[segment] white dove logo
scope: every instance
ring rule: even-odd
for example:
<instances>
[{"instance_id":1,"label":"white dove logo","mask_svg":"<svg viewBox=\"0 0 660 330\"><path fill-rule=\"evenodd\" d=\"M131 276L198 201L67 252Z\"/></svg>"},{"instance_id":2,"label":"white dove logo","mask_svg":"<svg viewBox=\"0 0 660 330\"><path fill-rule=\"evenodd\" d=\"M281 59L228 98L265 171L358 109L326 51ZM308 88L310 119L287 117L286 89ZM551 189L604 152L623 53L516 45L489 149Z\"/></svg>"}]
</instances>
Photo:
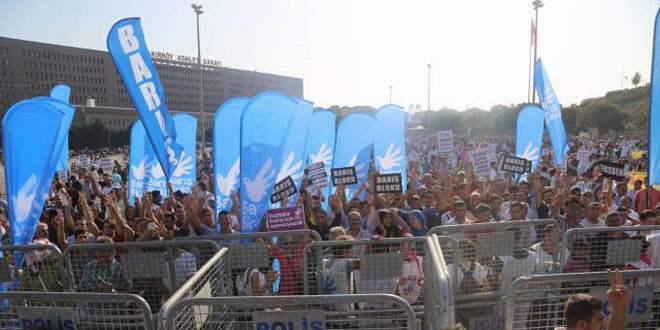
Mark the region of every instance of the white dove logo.
<instances>
[{"instance_id":1,"label":"white dove logo","mask_svg":"<svg viewBox=\"0 0 660 330\"><path fill-rule=\"evenodd\" d=\"M254 179L244 178L244 184L248 198L254 202L258 202L262 200L266 194L266 187L268 183L272 180L275 174L273 169L271 170L273 164L272 160L268 158L259 171Z\"/></svg>"},{"instance_id":2,"label":"white dove logo","mask_svg":"<svg viewBox=\"0 0 660 330\"><path fill-rule=\"evenodd\" d=\"M539 148L537 147L532 147L532 141L531 143L530 141L525 150L522 154L516 155L519 157L524 158L531 161L535 161L538 160L539 156L538 151L539 153Z\"/></svg>"},{"instance_id":3,"label":"white dove logo","mask_svg":"<svg viewBox=\"0 0 660 330\"><path fill-rule=\"evenodd\" d=\"M231 192L234 188L237 182L240 168L240 158L237 158L225 177L218 173L216 180L220 191L224 196L229 196Z\"/></svg>"},{"instance_id":4,"label":"white dove logo","mask_svg":"<svg viewBox=\"0 0 660 330\"><path fill-rule=\"evenodd\" d=\"M282 166L276 180L278 182L284 179L289 176L295 181L302 177L302 161L300 160L294 164L292 164L294 160L295 156L295 152L291 151L288 156L285 162Z\"/></svg>"},{"instance_id":5,"label":"white dove logo","mask_svg":"<svg viewBox=\"0 0 660 330\"><path fill-rule=\"evenodd\" d=\"M146 174L146 170L147 158L144 158L138 166L133 165L131 168L133 176L133 179L140 181L144 180Z\"/></svg>"},{"instance_id":6,"label":"white dove logo","mask_svg":"<svg viewBox=\"0 0 660 330\"><path fill-rule=\"evenodd\" d=\"M16 196L12 197L14 214L18 223L25 221L29 215L35 196L36 192L35 190L37 182L37 177L33 173L21 188Z\"/></svg>"},{"instance_id":7,"label":"white dove logo","mask_svg":"<svg viewBox=\"0 0 660 330\"><path fill-rule=\"evenodd\" d=\"M327 147L325 143L322 143L319 149L318 153L309 155L312 164L314 164L322 161L325 165L329 164L332 160L332 149Z\"/></svg>"},{"instance_id":8,"label":"white dove logo","mask_svg":"<svg viewBox=\"0 0 660 330\"><path fill-rule=\"evenodd\" d=\"M397 148L394 152L394 143L392 142L389 146L384 156L385 157L380 156L376 156L376 158L379 162L381 167L384 171L388 171L396 166L400 166L400 162L405 158L401 155L401 148Z\"/></svg>"}]
</instances>

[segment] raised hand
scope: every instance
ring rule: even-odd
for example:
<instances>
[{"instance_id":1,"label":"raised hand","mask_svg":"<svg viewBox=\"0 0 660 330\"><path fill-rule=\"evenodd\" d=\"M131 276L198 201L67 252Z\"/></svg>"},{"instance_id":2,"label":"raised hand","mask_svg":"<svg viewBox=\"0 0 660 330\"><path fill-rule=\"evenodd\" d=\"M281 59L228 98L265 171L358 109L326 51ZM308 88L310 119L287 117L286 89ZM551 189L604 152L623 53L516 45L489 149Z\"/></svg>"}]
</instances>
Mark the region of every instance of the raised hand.
<instances>
[{"instance_id":1,"label":"raised hand","mask_svg":"<svg viewBox=\"0 0 660 330\"><path fill-rule=\"evenodd\" d=\"M517 156L521 158L524 158L531 161L535 161L539 159L539 148L537 147L533 147L531 142L530 141L526 148L522 154L518 154Z\"/></svg>"},{"instance_id":2,"label":"raised hand","mask_svg":"<svg viewBox=\"0 0 660 330\"><path fill-rule=\"evenodd\" d=\"M331 162L333 154L332 153L332 149L327 147L325 143L322 143L317 153L315 154L311 154L309 155L311 164L322 162L327 165Z\"/></svg>"},{"instance_id":3,"label":"raised hand","mask_svg":"<svg viewBox=\"0 0 660 330\"><path fill-rule=\"evenodd\" d=\"M302 160L299 161L294 164L293 163L295 156L295 152L291 151L288 156L279 172L277 177L276 182L278 182L284 179L289 176L295 181L302 177L303 171L301 171L302 167Z\"/></svg>"},{"instance_id":4,"label":"raised hand","mask_svg":"<svg viewBox=\"0 0 660 330\"><path fill-rule=\"evenodd\" d=\"M376 156L377 161L379 162L380 166L383 170L387 171L396 166L399 166L401 161L405 158L401 154L401 149L400 147L395 150L393 141L389 146L384 156Z\"/></svg>"},{"instance_id":5,"label":"raised hand","mask_svg":"<svg viewBox=\"0 0 660 330\"><path fill-rule=\"evenodd\" d=\"M607 269L607 275L610 285L610 289L606 292L609 302L612 313L619 311L625 314L629 303L630 297L630 293L623 283L622 275L618 269L615 269L614 271Z\"/></svg>"},{"instance_id":6,"label":"raised hand","mask_svg":"<svg viewBox=\"0 0 660 330\"><path fill-rule=\"evenodd\" d=\"M193 169L192 156L185 157L185 151L181 153L181 154L176 167L173 173L173 177L181 177L181 176L190 174L192 169Z\"/></svg>"}]
</instances>

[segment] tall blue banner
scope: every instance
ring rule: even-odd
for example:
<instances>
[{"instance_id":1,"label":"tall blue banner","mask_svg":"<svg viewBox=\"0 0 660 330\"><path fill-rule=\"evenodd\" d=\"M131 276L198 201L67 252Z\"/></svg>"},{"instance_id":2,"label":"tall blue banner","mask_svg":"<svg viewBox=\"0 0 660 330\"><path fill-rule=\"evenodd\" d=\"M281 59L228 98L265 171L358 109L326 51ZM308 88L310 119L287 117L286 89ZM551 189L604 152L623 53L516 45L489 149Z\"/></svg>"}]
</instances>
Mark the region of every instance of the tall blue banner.
<instances>
[{"instance_id":1,"label":"tall blue banner","mask_svg":"<svg viewBox=\"0 0 660 330\"><path fill-rule=\"evenodd\" d=\"M275 92L265 92L253 97L245 107L241 121L241 143L240 172L241 232L253 232L257 231L267 208L270 203L270 198L282 161L281 157L284 144L288 139L298 107L298 102L291 98Z\"/></svg>"},{"instance_id":2,"label":"tall blue banner","mask_svg":"<svg viewBox=\"0 0 660 330\"><path fill-rule=\"evenodd\" d=\"M372 115L362 112L353 112L342 119L339 123L337 128L333 168L350 167L355 167L359 183L352 185L345 186L347 200L352 198L355 192L360 186L364 182L368 179L368 174L373 148L376 120Z\"/></svg>"},{"instance_id":3,"label":"tall blue banner","mask_svg":"<svg viewBox=\"0 0 660 330\"><path fill-rule=\"evenodd\" d=\"M390 104L380 108L376 114L376 126L374 138L374 155L375 163L378 168L380 173L401 173L402 176L404 191L407 184L407 166L404 127L404 111L402 107Z\"/></svg>"},{"instance_id":4,"label":"tall blue banner","mask_svg":"<svg viewBox=\"0 0 660 330\"><path fill-rule=\"evenodd\" d=\"M308 135L308 164L314 164L319 162L323 162L326 170L327 177L330 178L330 170L333 161L336 131L336 116L331 111L324 110L314 112L310 125L310 132ZM329 200L330 188L329 186L321 190L326 199L323 203L324 208L327 208Z\"/></svg>"},{"instance_id":5,"label":"tall blue banner","mask_svg":"<svg viewBox=\"0 0 660 330\"><path fill-rule=\"evenodd\" d=\"M537 91L539 95L539 99L545 113L545 122L547 127L554 153L554 161L556 165L561 164L565 155L569 150L567 138L561 114L561 107L547 74L542 63L541 59L538 59L535 66L535 82Z\"/></svg>"},{"instance_id":6,"label":"tall blue banner","mask_svg":"<svg viewBox=\"0 0 660 330\"><path fill-rule=\"evenodd\" d=\"M54 173L60 158L61 151L73 117L74 109L68 104L50 97L38 97L17 103L7 110L3 119L3 148L5 163L5 178L9 209L9 218L12 244L23 244L32 240L37 223L42 212ZM23 255L16 257L15 262L21 264Z\"/></svg>"},{"instance_id":7,"label":"tall blue banner","mask_svg":"<svg viewBox=\"0 0 660 330\"><path fill-rule=\"evenodd\" d=\"M71 88L67 85L61 84L57 84L51 91L51 98L58 100L67 104L69 103ZM62 149L57 165L56 171L67 171L68 169L69 155L68 134L67 134L63 143Z\"/></svg>"},{"instance_id":8,"label":"tall blue banner","mask_svg":"<svg viewBox=\"0 0 660 330\"><path fill-rule=\"evenodd\" d=\"M660 48L660 27L659 23L660 17L660 9L656 15L654 29L654 40L651 75L649 108L648 111L648 138L649 148L648 155L649 159L648 176L649 184L660 184Z\"/></svg>"},{"instance_id":9,"label":"tall blue banner","mask_svg":"<svg viewBox=\"0 0 660 330\"><path fill-rule=\"evenodd\" d=\"M305 164L307 159L306 148L310 123L313 115L313 103L303 99L296 99L297 103L297 108L288 137L284 142L282 152L282 163L275 181L275 184L289 176L293 179L295 185L299 191L300 186L305 168ZM297 195L292 197L289 203L293 204L297 198Z\"/></svg>"},{"instance_id":10,"label":"tall blue banner","mask_svg":"<svg viewBox=\"0 0 660 330\"><path fill-rule=\"evenodd\" d=\"M522 158L532 161L532 170L535 169L539 161L542 144L544 124L544 111L539 107L535 105L526 105L520 112L517 118L516 139L516 156Z\"/></svg>"},{"instance_id":11,"label":"tall blue banner","mask_svg":"<svg viewBox=\"0 0 660 330\"><path fill-rule=\"evenodd\" d=\"M176 141L177 133L174 122L166 107L164 91L157 72L151 60L144 37L139 18L126 18L115 23L108 34L107 41L107 47L130 95L151 144L168 180L171 178L184 150Z\"/></svg>"},{"instance_id":12,"label":"tall blue banner","mask_svg":"<svg viewBox=\"0 0 660 330\"><path fill-rule=\"evenodd\" d=\"M129 155L129 171L128 190L129 204L134 205L134 196L141 198L144 192L148 191L147 186L149 181L148 177L151 167L154 162L158 163L157 159L149 159L149 151L154 155L150 145L147 140L146 133L141 121L137 119L131 127L131 133Z\"/></svg>"},{"instance_id":13,"label":"tall blue banner","mask_svg":"<svg viewBox=\"0 0 660 330\"><path fill-rule=\"evenodd\" d=\"M151 145L148 141L144 127L138 119L131 129L129 189L130 193L129 200L130 205L134 203L133 196L141 197L144 192L158 190L162 196L168 196L167 183L164 172ZM176 142L184 148L170 180L174 191L180 190L185 193L190 193L196 182L196 144L197 118L187 114L177 114L172 117L179 132Z\"/></svg>"},{"instance_id":14,"label":"tall blue banner","mask_svg":"<svg viewBox=\"0 0 660 330\"><path fill-rule=\"evenodd\" d=\"M221 105L217 111L214 118L213 145L213 158L214 164L216 211L229 211L232 207L231 193L238 188L238 184L240 165L241 118L244 109L249 100L248 98L239 97L230 99Z\"/></svg>"}]
</instances>

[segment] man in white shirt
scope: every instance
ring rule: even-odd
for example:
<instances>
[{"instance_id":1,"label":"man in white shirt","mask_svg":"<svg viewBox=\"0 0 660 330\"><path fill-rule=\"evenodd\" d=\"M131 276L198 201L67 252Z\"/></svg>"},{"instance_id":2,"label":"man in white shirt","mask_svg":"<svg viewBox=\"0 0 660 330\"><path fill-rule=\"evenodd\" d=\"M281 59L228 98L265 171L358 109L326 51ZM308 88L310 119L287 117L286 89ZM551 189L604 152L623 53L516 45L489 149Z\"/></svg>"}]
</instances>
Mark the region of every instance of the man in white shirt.
<instances>
[{"instance_id":1,"label":"man in white shirt","mask_svg":"<svg viewBox=\"0 0 660 330\"><path fill-rule=\"evenodd\" d=\"M606 223L601 219L599 217L602 212L602 207L600 203L596 202L593 202L588 205L586 218L581 221L582 226L585 228L601 228L606 227ZM596 234L586 234L590 237Z\"/></svg>"}]
</instances>

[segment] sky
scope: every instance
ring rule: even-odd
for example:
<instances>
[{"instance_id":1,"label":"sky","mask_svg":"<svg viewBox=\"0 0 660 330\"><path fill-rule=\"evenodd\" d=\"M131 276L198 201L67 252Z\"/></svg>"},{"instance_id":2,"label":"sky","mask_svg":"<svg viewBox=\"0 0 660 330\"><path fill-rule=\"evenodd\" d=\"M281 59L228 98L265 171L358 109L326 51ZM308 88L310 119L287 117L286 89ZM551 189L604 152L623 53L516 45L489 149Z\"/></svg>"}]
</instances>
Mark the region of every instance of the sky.
<instances>
[{"instance_id":1,"label":"sky","mask_svg":"<svg viewBox=\"0 0 660 330\"><path fill-rule=\"evenodd\" d=\"M204 11L200 18L202 57L220 60L223 66L298 77L304 80L304 96L318 107L337 105L378 107L388 103L392 85L392 103L407 107L412 103L427 109L428 75L427 64L431 64L431 110L446 107L462 110L473 107L488 109L494 105L526 102L530 53L530 25L534 14L530 0L472 0L468 1L444 0L198 0ZM617 89L632 85L621 77L640 71L644 83L649 82L654 20L660 4L660 0L544 0L545 6L539 10L538 50L560 102L567 105ZM41 1L33 0L0 0L0 36L79 47L104 50L107 33L115 21L127 17L141 17L148 49L192 56L197 54L195 15L188 0L76 0Z\"/></svg>"}]
</instances>

